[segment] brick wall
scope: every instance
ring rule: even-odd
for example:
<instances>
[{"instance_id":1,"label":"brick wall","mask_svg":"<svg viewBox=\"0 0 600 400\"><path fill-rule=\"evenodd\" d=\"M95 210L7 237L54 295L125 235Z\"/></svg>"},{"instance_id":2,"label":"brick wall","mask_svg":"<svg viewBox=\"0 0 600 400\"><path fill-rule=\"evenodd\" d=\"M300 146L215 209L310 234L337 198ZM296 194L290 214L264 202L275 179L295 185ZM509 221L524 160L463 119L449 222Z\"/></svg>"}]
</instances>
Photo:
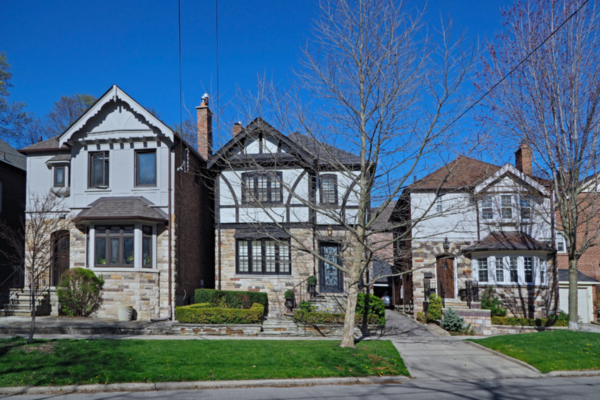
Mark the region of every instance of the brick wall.
<instances>
[{"instance_id":1,"label":"brick wall","mask_svg":"<svg viewBox=\"0 0 600 400\"><path fill-rule=\"evenodd\" d=\"M175 191L175 227L177 239L174 243L176 247L175 272L174 280L176 284L175 295L180 296L193 296L194 290L201 287L201 282L204 281L204 288L214 288L214 261L215 257L214 248L214 203L211 196L212 190L212 180L207 174L204 161L190 148L189 153L189 172L181 171L176 172L174 185ZM181 165L184 159L185 149L188 145L181 141L175 152L175 165Z\"/></svg>"}]
</instances>

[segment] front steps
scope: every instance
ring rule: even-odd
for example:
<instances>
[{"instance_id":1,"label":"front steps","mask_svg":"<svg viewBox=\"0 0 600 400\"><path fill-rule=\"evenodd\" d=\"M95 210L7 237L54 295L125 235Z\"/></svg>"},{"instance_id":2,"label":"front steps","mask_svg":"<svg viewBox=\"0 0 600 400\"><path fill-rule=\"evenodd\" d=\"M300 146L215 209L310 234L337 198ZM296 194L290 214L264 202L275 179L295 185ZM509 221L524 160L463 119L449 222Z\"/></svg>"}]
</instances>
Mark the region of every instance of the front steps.
<instances>
[{"instance_id":1,"label":"front steps","mask_svg":"<svg viewBox=\"0 0 600 400\"><path fill-rule=\"evenodd\" d=\"M262 327L262 332L261 336L273 336L284 337L299 336L299 330L297 324L288 317L286 318L278 319L266 317L263 322Z\"/></svg>"},{"instance_id":2,"label":"front steps","mask_svg":"<svg viewBox=\"0 0 600 400\"><path fill-rule=\"evenodd\" d=\"M26 317L31 316L32 312L31 307L31 293L30 289L24 288L19 288L15 289L10 289L9 303L5 303L3 309L0 309L0 316L21 316ZM50 305L50 299L51 295L50 290L47 289L42 291L37 291L37 294L35 304L35 308L36 316L45 316L50 315L51 308Z\"/></svg>"}]
</instances>

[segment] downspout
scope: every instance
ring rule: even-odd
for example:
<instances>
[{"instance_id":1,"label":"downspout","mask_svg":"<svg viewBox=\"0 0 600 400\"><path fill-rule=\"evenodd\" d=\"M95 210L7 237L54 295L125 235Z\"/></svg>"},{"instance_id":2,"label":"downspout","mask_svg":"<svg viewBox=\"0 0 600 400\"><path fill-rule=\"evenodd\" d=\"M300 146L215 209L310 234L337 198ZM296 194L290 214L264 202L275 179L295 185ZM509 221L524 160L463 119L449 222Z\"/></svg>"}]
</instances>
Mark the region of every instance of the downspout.
<instances>
[{"instance_id":1,"label":"downspout","mask_svg":"<svg viewBox=\"0 0 600 400\"><path fill-rule=\"evenodd\" d=\"M218 222L217 221L218 235L218 290L221 290L221 258L222 260L221 253L221 249L222 245L221 238L220 210L220 193L216 187L214 192L216 192L215 200L217 204L216 207ZM220 185L220 171L217 180L217 185Z\"/></svg>"},{"instance_id":2,"label":"downspout","mask_svg":"<svg viewBox=\"0 0 600 400\"><path fill-rule=\"evenodd\" d=\"M559 308L559 297L558 274L558 268L557 264L558 260L557 256L557 252L555 250L553 257L553 282L552 282L554 294L554 310L556 314ZM554 195L552 190L550 195L551 209L551 236L552 244L556 250L555 220Z\"/></svg>"},{"instance_id":3,"label":"downspout","mask_svg":"<svg viewBox=\"0 0 600 400\"><path fill-rule=\"evenodd\" d=\"M167 235L168 233L168 314L166 317L151 319L152 322L157 322L162 321L173 320L172 306L171 295L171 267L172 257L171 252L172 248L171 219L171 195L172 189L171 170L172 172L171 163L171 154L173 146L168 147L168 220L167 224L168 228Z\"/></svg>"}]
</instances>

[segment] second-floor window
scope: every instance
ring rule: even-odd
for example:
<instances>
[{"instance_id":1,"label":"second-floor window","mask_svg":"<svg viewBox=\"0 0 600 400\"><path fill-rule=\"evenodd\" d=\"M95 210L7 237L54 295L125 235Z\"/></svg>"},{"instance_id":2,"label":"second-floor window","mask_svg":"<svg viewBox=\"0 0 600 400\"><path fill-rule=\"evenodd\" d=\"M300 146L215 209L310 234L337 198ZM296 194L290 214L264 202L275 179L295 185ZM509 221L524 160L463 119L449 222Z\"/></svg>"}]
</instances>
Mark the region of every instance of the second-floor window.
<instances>
[{"instance_id":1,"label":"second-floor window","mask_svg":"<svg viewBox=\"0 0 600 400\"><path fill-rule=\"evenodd\" d=\"M273 173L242 173L242 203L246 204L251 203L282 203L282 188L280 183L282 176L281 172Z\"/></svg>"},{"instance_id":2,"label":"second-floor window","mask_svg":"<svg viewBox=\"0 0 600 400\"><path fill-rule=\"evenodd\" d=\"M156 186L156 152L153 150L149 151L137 151L135 155L135 183L137 187L144 186Z\"/></svg>"},{"instance_id":3,"label":"second-floor window","mask_svg":"<svg viewBox=\"0 0 600 400\"><path fill-rule=\"evenodd\" d=\"M63 166L59 167L54 167L54 187L65 187L66 185L66 168Z\"/></svg>"},{"instance_id":4,"label":"second-floor window","mask_svg":"<svg viewBox=\"0 0 600 400\"><path fill-rule=\"evenodd\" d=\"M337 176L334 174L324 174L319 176L320 196L320 200L321 204L336 205L338 204L338 198L337 181Z\"/></svg>"},{"instance_id":5,"label":"second-floor window","mask_svg":"<svg viewBox=\"0 0 600 400\"><path fill-rule=\"evenodd\" d=\"M501 213L502 219L512 219L512 196L510 195L502 195L501 198Z\"/></svg>"},{"instance_id":6,"label":"second-floor window","mask_svg":"<svg viewBox=\"0 0 600 400\"><path fill-rule=\"evenodd\" d=\"M89 154L89 188L98 188L103 189L108 188L109 184L109 152L94 152Z\"/></svg>"},{"instance_id":7,"label":"second-floor window","mask_svg":"<svg viewBox=\"0 0 600 400\"><path fill-rule=\"evenodd\" d=\"M488 195L483 197L482 202L482 211L481 215L482 219L491 219L493 218L492 197L493 196Z\"/></svg>"},{"instance_id":8,"label":"second-floor window","mask_svg":"<svg viewBox=\"0 0 600 400\"><path fill-rule=\"evenodd\" d=\"M529 198L525 196L520 198L520 215L522 220L529 220L531 217L531 203L530 198Z\"/></svg>"}]
</instances>

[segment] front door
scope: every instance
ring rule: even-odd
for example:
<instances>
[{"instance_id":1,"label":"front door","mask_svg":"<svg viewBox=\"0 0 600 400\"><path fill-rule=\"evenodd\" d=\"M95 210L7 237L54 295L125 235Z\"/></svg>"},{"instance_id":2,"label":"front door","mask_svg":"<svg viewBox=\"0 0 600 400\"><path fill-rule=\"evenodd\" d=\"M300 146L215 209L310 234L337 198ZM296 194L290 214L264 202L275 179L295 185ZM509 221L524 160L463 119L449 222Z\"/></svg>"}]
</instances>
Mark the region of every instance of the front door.
<instances>
[{"instance_id":1,"label":"front door","mask_svg":"<svg viewBox=\"0 0 600 400\"><path fill-rule=\"evenodd\" d=\"M333 265L322 260L319 260L320 292L323 293L343 293L343 277L342 272ZM341 261L339 257L339 245L334 243L322 243L319 245L320 255L324 258L340 265Z\"/></svg>"},{"instance_id":2,"label":"front door","mask_svg":"<svg viewBox=\"0 0 600 400\"><path fill-rule=\"evenodd\" d=\"M437 292L438 296L445 298L454 298L454 259L450 258L441 258L437 260Z\"/></svg>"},{"instance_id":3,"label":"front door","mask_svg":"<svg viewBox=\"0 0 600 400\"><path fill-rule=\"evenodd\" d=\"M51 286L57 286L60 280L61 274L69 269L70 255L70 237L68 231L55 232L53 239L54 243L53 254L54 259L53 260L51 282Z\"/></svg>"}]
</instances>

